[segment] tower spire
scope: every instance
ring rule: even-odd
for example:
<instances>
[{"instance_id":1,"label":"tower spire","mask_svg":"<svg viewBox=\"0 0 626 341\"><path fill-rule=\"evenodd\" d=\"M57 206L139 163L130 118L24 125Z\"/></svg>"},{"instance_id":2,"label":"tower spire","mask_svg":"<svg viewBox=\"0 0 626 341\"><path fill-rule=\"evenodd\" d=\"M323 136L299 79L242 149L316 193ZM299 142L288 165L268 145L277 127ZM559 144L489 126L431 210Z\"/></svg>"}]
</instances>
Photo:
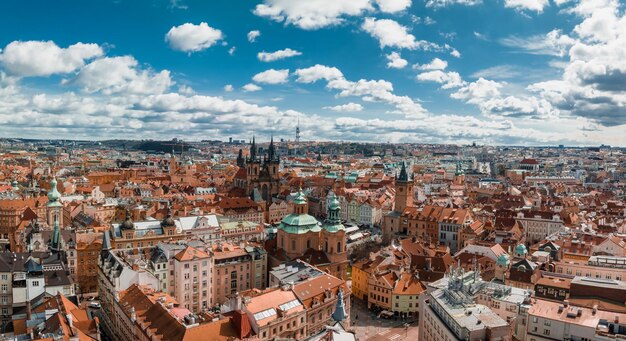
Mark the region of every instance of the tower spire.
<instances>
[{"instance_id":1,"label":"tower spire","mask_svg":"<svg viewBox=\"0 0 626 341\"><path fill-rule=\"evenodd\" d=\"M337 322L340 322L346 319L346 314L344 302L343 297L343 291L341 288L338 290L337 297L337 301L335 306L335 310L332 315L333 320Z\"/></svg>"},{"instance_id":2,"label":"tower spire","mask_svg":"<svg viewBox=\"0 0 626 341\"><path fill-rule=\"evenodd\" d=\"M274 161L275 157L275 149L273 137L273 133L272 132L271 139L269 147L269 159L270 161Z\"/></svg>"},{"instance_id":3,"label":"tower spire","mask_svg":"<svg viewBox=\"0 0 626 341\"><path fill-rule=\"evenodd\" d=\"M399 181L408 181L408 176L405 163L403 160L401 170L399 175L398 178Z\"/></svg>"},{"instance_id":4,"label":"tower spire","mask_svg":"<svg viewBox=\"0 0 626 341\"><path fill-rule=\"evenodd\" d=\"M255 137L253 134L253 137L250 149L250 157L251 161L255 161L256 159L256 146Z\"/></svg>"}]
</instances>

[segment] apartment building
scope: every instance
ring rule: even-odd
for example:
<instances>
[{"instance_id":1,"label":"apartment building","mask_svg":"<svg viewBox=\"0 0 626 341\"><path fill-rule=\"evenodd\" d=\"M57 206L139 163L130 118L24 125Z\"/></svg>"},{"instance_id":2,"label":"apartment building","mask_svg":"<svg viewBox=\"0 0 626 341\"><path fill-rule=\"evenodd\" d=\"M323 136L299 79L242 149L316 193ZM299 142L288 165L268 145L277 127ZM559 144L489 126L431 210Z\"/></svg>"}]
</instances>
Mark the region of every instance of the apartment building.
<instances>
[{"instance_id":1,"label":"apartment building","mask_svg":"<svg viewBox=\"0 0 626 341\"><path fill-rule=\"evenodd\" d=\"M180 306L195 312L199 312L207 309L213 305L211 288L212 272L212 259L208 253L197 248L188 246L173 257L174 263L173 269L175 285L173 290L175 298Z\"/></svg>"},{"instance_id":2,"label":"apartment building","mask_svg":"<svg viewBox=\"0 0 626 341\"><path fill-rule=\"evenodd\" d=\"M228 243L219 243L211 246L211 250L213 257L213 275L212 300L213 304L221 304L226 302L228 296L239 291L244 291L252 288L263 289L267 286L267 253L260 247L252 246L243 244L239 245Z\"/></svg>"},{"instance_id":3,"label":"apartment building","mask_svg":"<svg viewBox=\"0 0 626 341\"><path fill-rule=\"evenodd\" d=\"M265 230L262 224L249 221L234 221L230 222L224 222L222 223L219 231L220 239L225 242L238 243L246 241L255 241L260 242L265 239Z\"/></svg>"},{"instance_id":4,"label":"apartment building","mask_svg":"<svg viewBox=\"0 0 626 341\"><path fill-rule=\"evenodd\" d=\"M547 211L523 211L517 213L515 219L522 225L526 239L531 243L535 243L540 241L553 234L564 231L564 225L558 213Z\"/></svg>"},{"instance_id":5,"label":"apartment building","mask_svg":"<svg viewBox=\"0 0 626 341\"><path fill-rule=\"evenodd\" d=\"M332 322L335 309L338 300L342 300L345 308L349 317L350 301L350 294L344 280L338 278L328 274L322 274L311 278L307 279L293 285L292 289L296 297L301 303L306 311L306 327L304 331L305 335L311 335L319 332ZM349 326L349 320L344 320L344 325Z\"/></svg>"},{"instance_id":6,"label":"apartment building","mask_svg":"<svg viewBox=\"0 0 626 341\"><path fill-rule=\"evenodd\" d=\"M596 306L589 307L574 305L567 302L558 302L541 299L537 299L529 309L528 316L527 336L525 340L534 341L571 340L590 340L607 341L624 340L626 333L626 313L605 310Z\"/></svg>"},{"instance_id":7,"label":"apartment building","mask_svg":"<svg viewBox=\"0 0 626 341\"><path fill-rule=\"evenodd\" d=\"M101 303L101 325L108 335L117 340L124 340L123 329L124 323L121 317L123 313L118 303L120 296L120 292L126 290L133 284L149 287L155 289L159 288L159 280L148 270L145 262L138 262L134 259L124 252L114 250L111 243L111 237L106 231L103 236L102 250L100 254L98 273L98 287L99 299Z\"/></svg>"}]
</instances>

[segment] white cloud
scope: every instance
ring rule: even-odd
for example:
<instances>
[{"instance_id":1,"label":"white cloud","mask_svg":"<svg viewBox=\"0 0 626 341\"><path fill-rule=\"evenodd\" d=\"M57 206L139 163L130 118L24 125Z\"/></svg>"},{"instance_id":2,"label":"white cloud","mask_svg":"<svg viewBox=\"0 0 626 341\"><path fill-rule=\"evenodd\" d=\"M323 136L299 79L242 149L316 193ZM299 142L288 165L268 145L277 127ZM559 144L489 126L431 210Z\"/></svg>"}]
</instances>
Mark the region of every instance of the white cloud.
<instances>
[{"instance_id":1,"label":"white cloud","mask_svg":"<svg viewBox=\"0 0 626 341\"><path fill-rule=\"evenodd\" d=\"M430 63L426 64L418 65L414 65L414 69L425 70L444 70L446 69L448 65L447 61L438 58L434 58Z\"/></svg>"},{"instance_id":2,"label":"white cloud","mask_svg":"<svg viewBox=\"0 0 626 341\"><path fill-rule=\"evenodd\" d=\"M446 89L460 87L465 85L465 83L462 79L459 73L455 72L444 72L440 70L431 71L418 74L416 78L420 81L429 81L438 83L443 84L441 88Z\"/></svg>"},{"instance_id":3,"label":"white cloud","mask_svg":"<svg viewBox=\"0 0 626 341\"><path fill-rule=\"evenodd\" d=\"M378 20L374 18L368 17L364 21L361 27L366 32L378 40L381 48L388 47L405 48L413 50L419 48L421 44L412 34L408 33L408 28L391 19L382 19Z\"/></svg>"},{"instance_id":4,"label":"white cloud","mask_svg":"<svg viewBox=\"0 0 626 341\"><path fill-rule=\"evenodd\" d=\"M253 13L258 16L267 17L275 21L293 25L305 30L313 30L339 24L344 21L343 16L357 16L367 11L374 10L369 0L309 0L305 1L283 0L264 0L262 4L257 5Z\"/></svg>"},{"instance_id":5,"label":"white cloud","mask_svg":"<svg viewBox=\"0 0 626 341\"><path fill-rule=\"evenodd\" d=\"M410 17L410 19L412 23L417 25L421 24L428 25L432 25L436 23L436 21L430 17L428 16L422 18L413 14L411 14Z\"/></svg>"},{"instance_id":6,"label":"white cloud","mask_svg":"<svg viewBox=\"0 0 626 341\"><path fill-rule=\"evenodd\" d=\"M481 99L498 97L500 94L501 83L491 80L487 80L483 78L480 78L476 81L468 84L458 89L455 93L451 94L452 98L465 100L470 103L478 103Z\"/></svg>"},{"instance_id":7,"label":"white cloud","mask_svg":"<svg viewBox=\"0 0 626 341\"><path fill-rule=\"evenodd\" d=\"M249 92L253 92L262 90L262 88L261 87L257 85L252 83L248 83L242 87L244 91Z\"/></svg>"},{"instance_id":8,"label":"white cloud","mask_svg":"<svg viewBox=\"0 0 626 341\"><path fill-rule=\"evenodd\" d=\"M543 12L544 7L549 5L549 0L505 0L505 7L512 8L520 10L525 10L534 11L539 13Z\"/></svg>"},{"instance_id":9,"label":"white cloud","mask_svg":"<svg viewBox=\"0 0 626 341\"><path fill-rule=\"evenodd\" d=\"M360 104L351 102L346 104L341 105L324 107L324 109L328 109L337 112L358 112L363 110L363 106Z\"/></svg>"},{"instance_id":10,"label":"white cloud","mask_svg":"<svg viewBox=\"0 0 626 341\"><path fill-rule=\"evenodd\" d=\"M219 41L223 39L223 34L219 29L211 28L206 22L202 22L198 25L188 23L178 26L172 27L165 36L166 41L172 49L190 53L204 50L214 45Z\"/></svg>"},{"instance_id":11,"label":"white cloud","mask_svg":"<svg viewBox=\"0 0 626 341\"><path fill-rule=\"evenodd\" d=\"M248 41L251 43L255 42L257 38L261 35L261 32L258 30L253 30L248 32L247 37Z\"/></svg>"},{"instance_id":12,"label":"white cloud","mask_svg":"<svg viewBox=\"0 0 626 341\"><path fill-rule=\"evenodd\" d=\"M378 6L382 12L390 13L394 13L402 11L410 7L412 0L375 0Z\"/></svg>"},{"instance_id":13,"label":"white cloud","mask_svg":"<svg viewBox=\"0 0 626 341\"><path fill-rule=\"evenodd\" d=\"M318 64L314 65L314 66L302 69L297 69L294 74L299 77L295 81L302 83L313 83L319 80L323 79L327 81L343 78L343 74L340 70L335 67L330 67Z\"/></svg>"},{"instance_id":14,"label":"white cloud","mask_svg":"<svg viewBox=\"0 0 626 341\"><path fill-rule=\"evenodd\" d=\"M532 54L559 56L564 56L570 47L574 44L575 40L567 35L562 34L560 30L556 29L544 35L535 35L524 38L512 36L498 40L502 45L516 49Z\"/></svg>"},{"instance_id":15,"label":"white cloud","mask_svg":"<svg viewBox=\"0 0 626 341\"><path fill-rule=\"evenodd\" d=\"M228 92L232 92L234 89L233 85L229 84L225 85L223 89L224 89L224 91Z\"/></svg>"},{"instance_id":16,"label":"white cloud","mask_svg":"<svg viewBox=\"0 0 626 341\"><path fill-rule=\"evenodd\" d=\"M131 56L121 56L119 57L106 57L94 61L82 68L74 80L65 83L70 83L78 85L83 88L86 92L101 92L105 94L115 94L119 93L134 94L155 94L162 93L169 89L174 83L170 77L170 72L167 70L163 70L157 73L151 70L142 70L138 68L138 62Z\"/></svg>"},{"instance_id":17,"label":"white cloud","mask_svg":"<svg viewBox=\"0 0 626 341\"><path fill-rule=\"evenodd\" d=\"M270 69L265 71L264 71L253 76L253 80L257 83L268 84L279 84L286 83L288 79L289 73L289 69L274 70L276 69Z\"/></svg>"},{"instance_id":18,"label":"white cloud","mask_svg":"<svg viewBox=\"0 0 626 341\"><path fill-rule=\"evenodd\" d=\"M388 112L390 113L406 115L406 117L419 118L423 117L428 111L422 107L420 103L407 96L398 96L393 93L393 84L385 80L371 80L361 79L355 82L347 80L342 77L328 81L326 88L340 91L338 97L358 96L363 100L369 102L380 102L389 104L394 106L396 110Z\"/></svg>"},{"instance_id":19,"label":"white cloud","mask_svg":"<svg viewBox=\"0 0 626 341\"><path fill-rule=\"evenodd\" d=\"M195 92L192 87L183 84L178 87L178 92L185 95L191 95L195 94Z\"/></svg>"},{"instance_id":20,"label":"white cloud","mask_svg":"<svg viewBox=\"0 0 626 341\"><path fill-rule=\"evenodd\" d=\"M233 46L228 50L228 54L232 56L233 56L236 50L236 48L237 47Z\"/></svg>"},{"instance_id":21,"label":"white cloud","mask_svg":"<svg viewBox=\"0 0 626 341\"><path fill-rule=\"evenodd\" d=\"M460 52L458 50L454 49L452 49L450 53L450 55L456 58L460 58L461 56Z\"/></svg>"},{"instance_id":22,"label":"white cloud","mask_svg":"<svg viewBox=\"0 0 626 341\"><path fill-rule=\"evenodd\" d=\"M270 62L291 57L295 56L299 56L303 54L297 50L293 50L289 48L285 49L276 51L271 53L263 51L258 53L257 56L260 61L266 62Z\"/></svg>"},{"instance_id":23,"label":"white cloud","mask_svg":"<svg viewBox=\"0 0 626 341\"><path fill-rule=\"evenodd\" d=\"M0 54L0 62L6 71L12 75L19 77L46 76L57 74L62 74L69 73L78 69L84 65L87 60L102 56L103 52L102 48L96 44L88 44L78 43L65 48L61 48L51 41L15 41L8 44Z\"/></svg>"},{"instance_id":24,"label":"white cloud","mask_svg":"<svg viewBox=\"0 0 626 341\"><path fill-rule=\"evenodd\" d=\"M474 72L472 75L473 78L502 79L517 78L523 76L522 71L521 73L522 68L518 66L505 64L506 65L500 65L487 68Z\"/></svg>"},{"instance_id":25,"label":"white cloud","mask_svg":"<svg viewBox=\"0 0 626 341\"><path fill-rule=\"evenodd\" d=\"M488 115L506 117L531 117L545 119L556 118L557 112L547 100L538 98L531 96L520 97L512 96L503 97L484 98L480 100L479 106L482 111Z\"/></svg>"},{"instance_id":26,"label":"white cloud","mask_svg":"<svg viewBox=\"0 0 626 341\"><path fill-rule=\"evenodd\" d=\"M427 0L426 3L426 7L437 8L447 7L453 5L459 5L472 6L477 5L482 3L482 0Z\"/></svg>"},{"instance_id":27,"label":"white cloud","mask_svg":"<svg viewBox=\"0 0 626 341\"><path fill-rule=\"evenodd\" d=\"M403 68L408 64L408 61L402 58L400 54L396 52L389 53L386 57L389 62L387 63L387 67L390 68L402 69Z\"/></svg>"}]
</instances>

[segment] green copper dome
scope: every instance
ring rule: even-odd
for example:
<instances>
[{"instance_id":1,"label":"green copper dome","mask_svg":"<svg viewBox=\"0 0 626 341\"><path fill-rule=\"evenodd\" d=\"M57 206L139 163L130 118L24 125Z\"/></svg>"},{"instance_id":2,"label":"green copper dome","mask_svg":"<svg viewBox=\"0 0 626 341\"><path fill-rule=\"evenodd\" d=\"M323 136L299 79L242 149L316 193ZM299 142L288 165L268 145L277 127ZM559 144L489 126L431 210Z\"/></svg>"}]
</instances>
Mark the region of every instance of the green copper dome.
<instances>
[{"instance_id":1,"label":"green copper dome","mask_svg":"<svg viewBox=\"0 0 626 341\"><path fill-rule=\"evenodd\" d=\"M329 209L331 210L335 210L340 208L340 205L339 201L336 196L332 191L331 193L329 205Z\"/></svg>"},{"instance_id":2,"label":"green copper dome","mask_svg":"<svg viewBox=\"0 0 626 341\"><path fill-rule=\"evenodd\" d=\"M520 256L522 257L526 255L527 254L527 250L524 244L520 244L516 246L515 252L516 256Z\"/></svg>"},{"instance_id":3,"label":"green copper dome","mask_svg":"<svg viewBox=\"0 0 626 341\"><path fill-rule=\"evenodd\" d=\"M340 213L340 204L335 194L331 191L329 194L329 202L327 212L327 217L323 225L324 229L330 232L336 232L340 230L344 230L345 228L341 222Z\"/></svg>"},{"instance_id":4,"label":"green copper dome","mask_svg":"<svg viewBox=\"0 0 626 341\"><path fill-rule=\"evenodd\" d=\"M57 187L57 182L56 177L54 177L51 182L51 188L49 192L48 193L48 197L49 201L48 206L58 206L62 204L59 201L62 195L58 192Z\"/></svg>"},{"instance_id":5,"label":"green copper dome","mask_svg":"<svg viewBox=\"0 0 626 341\"><path fill-rule=\"evenodd\" d=\"M501 266L508 267L509 263L509 258L507 254L503 253L497 258L496 263L497 266Z\"/></svg>"},{"instance_id":6,"label":"green copper dome","mask_svg":"<svg viewBox=\"0 0 626 341\"><path fill-rule=\"evenodd\" d=\"M302 205L307 203L306 197L302 191L302 189L300 188L294 200L294 204L298 205Z\"/></svg>"},{"instance_id":7,"label":"green copper dome","mask_svg":"<svg viewBox=\"0 0 626 341\"><path fill-rule=\"evenodd\" d=\"M279 229L281 229L288 233L299 234L306 233L310 231L317 232L321 230L318 224L317 219L310 215L306 214L290 214L282 219Z\"/></svg>"}]
</instances>

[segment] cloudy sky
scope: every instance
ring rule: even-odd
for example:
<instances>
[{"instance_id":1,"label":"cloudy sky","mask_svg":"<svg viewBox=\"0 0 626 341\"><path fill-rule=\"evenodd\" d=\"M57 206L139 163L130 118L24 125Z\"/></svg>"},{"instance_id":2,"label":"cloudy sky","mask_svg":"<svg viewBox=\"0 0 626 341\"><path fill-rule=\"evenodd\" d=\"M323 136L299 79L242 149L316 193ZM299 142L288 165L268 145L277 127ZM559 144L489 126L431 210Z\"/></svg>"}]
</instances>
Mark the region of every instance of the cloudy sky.
<instances>
[{"instance_id":1,"label":"cloudy sky","mask_svg":"<svg viewBox=\"0 0 626 341\"><path fill-rule=\"evenodd\" d=\"M114 138L182 138L187 140L268 137L292 139L299 120L303 139L385 142L464 143L534 145L626 145L626 19L624 2L616 0L262 0L219 1L165 0L68 1L46 2L25 0L0 2L0 137L101 139Z\"/></svg>"}]
</instances>

